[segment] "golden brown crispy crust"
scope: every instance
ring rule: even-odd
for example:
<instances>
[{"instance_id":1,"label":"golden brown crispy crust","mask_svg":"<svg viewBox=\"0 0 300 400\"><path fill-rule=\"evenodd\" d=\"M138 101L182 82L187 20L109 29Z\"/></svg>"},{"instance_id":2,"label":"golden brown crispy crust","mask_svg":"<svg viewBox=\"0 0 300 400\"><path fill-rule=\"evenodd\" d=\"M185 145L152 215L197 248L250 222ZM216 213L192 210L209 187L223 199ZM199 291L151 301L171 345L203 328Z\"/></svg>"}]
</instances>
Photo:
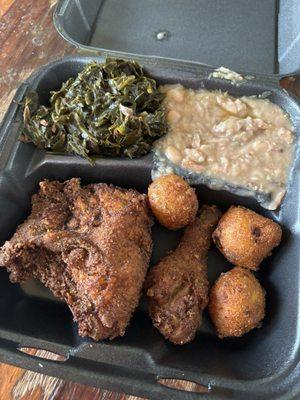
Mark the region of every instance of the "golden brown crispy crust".
<instances>
[{"instance_id":1,"label":"golden brown crispy crust","mask_svg":"<svg viewBox=\"0 0 300 400\"><path fill-rule=\"evenodd\" d=\"M56 181L45 181L40 183L40 192L32 197L32 212L28 219L19 227L11 240L5 243L0 252L0 265L5 266L10 272L11 282L22 282L32 275L52 290L54 294L67 302L77 322L80 336L89 336L96 340L115 337L123 334L132 314L138 303L151 253L152 243L150 230L152 222L147 209L146 197L133 190L125 190L103 184L93 184L81 187L78 179L72 179L63 183Z\"/></svg>"},{"instance_id":2,"label":"golden brown crispy crust","mask_svg":"<svg viewBox=\"0 0 300 400\"><path fill-rule=\"evenodd\" d=\"M271 220L260 215L249 209L239 206L232 206L222 217L216 229L213 234L213 239L216 245L222 253L232 264L253 270L257 270L263 259L270 255L273 248L279 245L282 235L282 231L280 225Z\"/></svg>"},{"instance_id":3,"label":"golden brown crispy crust","mask_svg":"<svg viewBox=\"0 0 300 400\"><path fill-rule=\"evenodd\" d=\"M154 267L150 271L146 281L146 285L150 315L154 324L159 331L163 334L165 338L176 344L184 344L194 339L197 330L201 323L202 311L206 306L208 301L207 255L211 240L211 234L219 219L220 213L216 207L212 206L203 206L200 211L200 214L193 223L186 228L180 243L176 249L163 259Z\"/></svg>"},{"instance_id":4,"label":"golden brown crispy crust","mask_svg":"<svg viewBox=\"0 0 300 400\"><path fill-rule=\"evenodd\" d=\"M242 268L236 267L231 270L221 275L210 290L208 310L212 321L220 338L227 337L239 337L253 329L259 327L265 315L265 292L259 282L249 270Z\"/></svg>"},{"instance_id":5,"label":"golden brown crispy crust","mask_svg":"<svg viewBox=\"0 0 300 400\"><path fill-rule=\"evenodd\" d=\"M179 176L171 174L159 178L152 182L148 189L148 199L151 210L159 222L168 229L174 230L182 228L193 222L196 216L198 208L198 202L197 197L193 188L191 188L185 180Z\"/></svg>"}]
</instances>

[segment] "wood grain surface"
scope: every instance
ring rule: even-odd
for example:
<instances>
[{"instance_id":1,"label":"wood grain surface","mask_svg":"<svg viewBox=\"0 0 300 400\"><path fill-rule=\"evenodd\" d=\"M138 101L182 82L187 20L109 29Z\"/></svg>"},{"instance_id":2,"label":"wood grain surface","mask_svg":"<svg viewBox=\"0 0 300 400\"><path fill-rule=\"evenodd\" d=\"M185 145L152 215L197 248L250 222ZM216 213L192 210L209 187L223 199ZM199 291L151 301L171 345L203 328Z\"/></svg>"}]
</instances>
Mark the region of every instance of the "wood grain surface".
<instances>
[{"instance_id":1,"label":"wood grain surface","mask_svg":"<svg viewBox=\"0 0 300 400\"><path fill-rule=\"evenodd\" d=\"M74 53L75 49L73 48L58 35L53 25L52 18L53 11L56 1L52 0L0 0L0 10L7 11L0 17L0 42L1 46L0 59L0 94L1 98L0 111L0 121L12 99L16 89L30 74L40 66L65 55Z\"/></svg>"},{"instance_id":2,"label":"wood grain surface","mask_svg":"<svg viewBox=\"0 0 300 400\"><path fill-rule=\"evenodd\" d=\"M9 8L13 2L15 0L1 0L0 3L0 17L5 14L5 13Z\"/></svg>"},{"instance_id":3,"label":"wood grain surface","mask_svg":"<svg viewBox=\"0 0 300 400\"><path fill-rule=\"evenodd\" d=\"M30 74L40 66L50 61L75 52L73 48L58 35L52 23L52 15L56 1L52 0L0 0L0 43L1 47L0 56L0 122L12 99L16 89ZM111 400L134 400L136 397L119 394L63 380L0 363L0 400L96 400L100 399ZM38 350L37 354L45 357L45 351Z\"/></svg>"},{"instance_id":4,"label":"wood grain surface","mask_svg":"<svg viewBox=\"0 0 300 400\"><path fill-rule=\"evenodd\" d=\"M52 17L56 0L0 0L0 100L0 123L14 95L16 88L35 70L42 65L68 54L73 54L77 51L61 38L53 26ZM71 382L67 382L57 378L0 363L0 400L108 400L136 400L139 398L116 393ZM202 391L201 387L191 382L168 380L167 385L190 391ZM41 350L31 350L31 355L36 354L42 357L51 357L49 353Z\"/></svg>"},{"instance_id":5,"label":"wood grain surface","mask_svg":"<svg viewBox=\"0 0 300 400\"><path fill-rule=\"evenodd\" d=\"M0 0L0 100L0 123L14 95L16 88L35 70L42 65L68 54L73 54L77 51L60 37L53 26L52 17L55 4L57 0ZM57 378L0 363L0 400L139 400L135 397L116 393L72 382L67 382ZM163 382L168 386L174 387L183 390L199 392L208 392L207 388L192 382L170 380ZM300 96L300 79L287 79L281 82L282 86ZM45 351L30 349L30 354L48 358L56 357Z\"/></svg>"},{"instance_id":6,"label":"wood grain surface","mask_svg":"<svg viewBox=\"0 0 300 400\"><path fill-rule=\"evenodd\" d=\"M57 378L0 363L0 399L3 400L142 400L133 396L128 396L124 394L120 394L72 382L67 382ZM45 356L45 351L38 350L34 352L41 357Z\"/></svg>"}]
</instances>

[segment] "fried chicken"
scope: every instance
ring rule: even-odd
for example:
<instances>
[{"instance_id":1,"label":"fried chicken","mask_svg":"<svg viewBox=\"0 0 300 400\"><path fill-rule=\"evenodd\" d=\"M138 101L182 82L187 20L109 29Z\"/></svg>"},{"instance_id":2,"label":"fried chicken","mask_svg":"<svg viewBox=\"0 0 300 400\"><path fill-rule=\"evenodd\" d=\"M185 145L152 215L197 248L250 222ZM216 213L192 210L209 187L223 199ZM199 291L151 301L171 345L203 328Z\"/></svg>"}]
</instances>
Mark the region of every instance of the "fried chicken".
<instances>
[{"instance_id":1,"label":"fried chicken","mask_svg":"<svg viewBox=\"0 0 300 400\"><path fill-rule=\"evenodd\" d=\"M80 336L89 336L96 340L123 335L133 312L138 304L152 249L151 229L152 221L149 215L145 196L133 190L126 190L103 184L91 184L81 188L79 179L72 179L63 183L56 181L45 181L40 183L40 192L32 197L32 213L26 221L20 225L11 240L5 243L0 252L0 265L5 266L10 273L11 282L22 282L31 277L39 279L43 284L51 289L54 295L66 301L78 323Z\"/></svg>"},{"instance_id":2,"label":"fried chicken","mask_svg":"<svg viewBox=\"0 0 300 400\"><path fill-rule=\"evenodd\" d=\"M176 344L184 344L194 339L197 330L201 323L202 313L208 302L207 255L211 240L211 235L220 217L220 213L215 206L208 206L204 205L201 209L195 221L186 228L182 237L181 241L176 250L169 254L150 270L146 283L147 294L149 306L149 312L152 319L153 323L165 338Z\"/></svg>"}]
</instances>

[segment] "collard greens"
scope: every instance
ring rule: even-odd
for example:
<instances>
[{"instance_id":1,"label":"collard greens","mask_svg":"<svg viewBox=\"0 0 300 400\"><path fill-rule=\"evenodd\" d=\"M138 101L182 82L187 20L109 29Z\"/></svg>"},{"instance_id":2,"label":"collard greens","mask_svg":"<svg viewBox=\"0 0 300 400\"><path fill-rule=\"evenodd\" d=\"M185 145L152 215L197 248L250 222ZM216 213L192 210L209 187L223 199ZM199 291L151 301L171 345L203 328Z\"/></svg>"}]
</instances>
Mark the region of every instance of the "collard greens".
<instances>
[{"instance_id":1,"label":"collard greens","mask_svg":"<svg viewBox=\"0 0 300 400\"><path fill-rule=\"evenodd\" d=\"M155 80L147 76L141 66L136 61L127 61L116 59L107 59L105 63L90 62L77 77L68 79L58 91L51 91L50 106L38 106L38 97L36 93L31 93L25 100L23 116L23 127L20 139L27 142L33 142L37 147L58 152L75 153L93 162L93 155L139 157L149 152L153 141L165 134L167 127L162 106L163 95L158 91Z\"/></svg>"}]
</instances>

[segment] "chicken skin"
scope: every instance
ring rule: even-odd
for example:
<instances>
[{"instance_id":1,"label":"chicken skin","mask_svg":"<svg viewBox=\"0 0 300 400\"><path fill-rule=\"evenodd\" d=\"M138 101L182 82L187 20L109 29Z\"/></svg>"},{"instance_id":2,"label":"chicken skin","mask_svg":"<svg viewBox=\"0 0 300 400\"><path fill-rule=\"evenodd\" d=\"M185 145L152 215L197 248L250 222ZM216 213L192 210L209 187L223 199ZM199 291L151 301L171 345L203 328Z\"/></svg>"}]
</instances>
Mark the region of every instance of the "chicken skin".
<instances>
[{"instance_id":1,"label":"chicken skin","mask_svg":"<svg viewBox=\"0 0 300 400\"><path fill-rule=\"evenodd\" d=\"M0 265L8 268L11 282L22 282L31 277L39 279L43 284L51 289L54 295L66 301L78 323L80 336L88 336L96 340L115 337L123 334L138 303L148 266L152 248L151 229L152 221L149 215L145 196L133 190L126 190L103 184L91 184L81 188L79 179L72 179L63 183L56 181L45 181L40 183L40 192L32 197L32 213L26 221L20 225L11 240L5 243L0 252Z\"/></svg>"},{"instance_id":2,"label":"chicken skin","mask_svg":"<svg viewBox=\"0 0 300 400\"><path fill-rule=\"evenodd\" d=\"M155 326L165 338L176 344L184 344L194 339L197 330L201 323L202 313L208 302L208 293L209 285L207 277L207 254L210 246L212 233L216 226L221 215L216 206L208 206L204 205L200 210L199 215L192 224L187 227L177 248L163 259L155 266L150 271L146 281L146 285L150 316Z\"/></svg>"}]
</instances>

